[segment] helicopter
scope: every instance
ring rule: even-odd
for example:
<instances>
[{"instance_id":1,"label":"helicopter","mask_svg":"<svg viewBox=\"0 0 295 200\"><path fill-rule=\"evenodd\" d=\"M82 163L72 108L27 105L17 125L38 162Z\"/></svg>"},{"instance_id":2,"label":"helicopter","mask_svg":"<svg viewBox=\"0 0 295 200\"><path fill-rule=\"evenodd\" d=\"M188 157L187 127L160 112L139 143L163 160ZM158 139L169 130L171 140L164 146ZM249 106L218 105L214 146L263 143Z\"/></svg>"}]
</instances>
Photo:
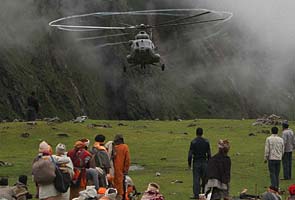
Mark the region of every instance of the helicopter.
<instances>
[{"instance_id":1,"label":"helicopter","mask_svg":"<svg viewBox=\"0 0 295 200\"><path fill-rule=\"evenodd\" d=\"M165 64L160 62L160 58L161 58L159 53L156 53L155 49L156 49L154 44L150 38L150 37L145 31L141 31L135 36L135 40L131 40L129 41L130 45L130 53L126 57L128 63L131 64L130 67L140 65L142 69L146 69L146 65L155 65L155 67L157 63L160 63L160 66L163 72L165 69ZM125 65L123 69L125 73L127 69ZM145 26L142 23L141 26Z\"/></svg>"},{"instance_id":2,"label":"helicopter","mask_svg":"<svg viewBox=\"0 0 295 200\"><path fill-rule=\"evenodd\" d=\"M79 38L80 41L97 39L101 39L119 37L134 34L134 30L138 31L135 35L133 40L119 42L107 43L98 46L98 47L115 46L113 45L129 44L129 54L125 57L129 65L128 68L139 66L144 69L148 66L158 66L163 71L165 70L165 66L160 55L157 51L157 48L152 40L152 30L157 29L170 27L174 27L197 24L202 24L216 22L224 22L228 20L232 17L232 13L224 11L220 12L204 9L160 9L156 10L147 10L123 12L100 12L69 16L49 22L49 26L58 28L58 29L66 31L83 32L97 31L101 30L106 31L120 31L120 33L108 34L101 36ZM119 21L124 15L146 17L153 16L163 16L173 18L161 23L151 25L147 24L131 25L119 22L120 26L104 26L82 25L77 25L61 24L61 22L68 20L93 16L101 18L106 17L112 17L117 16ZM211 14L221 14L226 16L204 19L198 19L202 16L205 17ZM125 64L122 71L127 72L127 66Z\"/></svg>"}]
</instances>

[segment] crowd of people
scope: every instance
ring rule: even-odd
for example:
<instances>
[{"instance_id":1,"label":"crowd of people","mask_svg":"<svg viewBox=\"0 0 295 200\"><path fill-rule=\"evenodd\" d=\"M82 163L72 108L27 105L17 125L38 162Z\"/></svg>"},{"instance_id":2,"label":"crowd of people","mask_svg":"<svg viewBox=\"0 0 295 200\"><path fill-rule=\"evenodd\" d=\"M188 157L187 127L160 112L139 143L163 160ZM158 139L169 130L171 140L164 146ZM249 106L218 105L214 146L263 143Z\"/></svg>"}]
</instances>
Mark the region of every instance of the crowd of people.
<instances>
[{"instance_id":1,"label":"crowd of people","mask_svg":"<svg viewBox=\"0 0 295 200\"><path fill-rule=\"evenodd\" d=\"M202 199L205 197L212 200L229 199L229 187L231 171L231 160L228 154L230 147L229 140L219 140L218 145L218 151L215 155L211 157L211 153L209 140L203 137L203 128L196 128L196 138L191 141L188 156L188 167L193 169L193 195L190 199ZM266 200L280 200L279 176L282 161L284 177L280 180L291 180L292 162L292 152L295 148L295 137L293 132L289 127L288 121L282 121L282 136L278 135L279 130L276 126L271 128L271 136L267 137L265 143L264 159L265 163L268 163L268 168L270 176L270 181L271 183L267 191L260 196L247 195L243 193L241 197L246 198L260 198ZM289 199L294 199L295 185L292 185L288 188L290 195Z\"/></svg>"},{"instance_id":2,"label":"crowd of people","mask_svg":"<svg viewBox=\"0 0 295 200\"><path fill-rule=\"evenodd\" d=\"M69 189L63 193L58 192L54 183L44 185L40 181L36 181L37 190L39 199L72 199L85 197L82 199L93 198L97 198L97 195L104 199L112 199L112 197L119 199L123 199L124 192L123 185L124 175L127 175L130 164L130 159L129 150L127 144L124 144L124 139L122 135L116 135L113 142L112 141L108 149L104 146L105 139L105 135L97 135L95 138L95 142L91 148L89 147L90 141L86 138L75 141L74 148L66 152L65 145L59 143L56 147L56 155L52 155L53 153L50 145L44 141L40 143L39 154L35 162L41 159L53 159L59 166L63 165L71 177L71 183ZM34 173L34 163L33 165L33 174L42 173L37 171ZM63 158L67 158L65 163Z\"/></svg>"},{"instance_id":3,"label":"crowd of people","mask_svg":"<svg viewBox=\"0 0 295 200\"><path fill-rule=\"evenodd\" d=\"M49 142L43 141L39 144L39 155L33 160L32 173L36 186L36 198L44 200L67 200L71 199L82 200L87 199L116 200L131 200L139 196L135 186L131 178L128 174L130 163L130 158L129 147L124 141L123 135L117 134L112 141L105 143L105 135L99 134L95 136L93 145L90 148L90 140L85 138L76 141L73 148L66 152L66 146L60 143L55 147L55 155ZM149 183L148 188L140 199L147 200L165 200L159 191L160 187L155 183Z\"/></svg>"},{"instance_id":4,"label":"crowd of people","mask_svg":"<svg viewBox=\"0 0 295 200\"><path fill-rule=\"evenodd\" d=\"M36 188L36 193L35 197L44 200L68 200L70 199L81 200L99 199L104 200L133 200L138 198L139 194L131 178L128 174L130 163L130 159L129 146L125 144L123 135L117 134L112 141L105 142L105 135L99 134L95 136L93 145L90 147L90 140L85 138L75 141L74 148L67 151L65 144L59 143L55 148L55 152L53 152L53 147L47 141L42 141L39 145L38 153L37 157L33 159L32 169L32 173ZM228 154L231 145L227 139L220 139L218 142L218 152L212 156L209 140L203 137L203 128L196 128L196 137L191 141L188 156L188 167L192 169L193 175L193 195L190 199L207 199L216 200L223 199L230 200L229 187L231 176L231 160ZM265 193L258 196L241 193L240 199L259 198L266 200L281 200L279 184L280 180L290 180L292 177L292 152L295 147L295 137L293 132L289 127L288 121L282 121L282 136L278 136L279 130L277 127L272 127L270 136L266 138L265 143L264 159L268 166L270 178L270 185ZM0 178L0 199L13 200L24 200L32 198L27 188L27 177L22 175L12 187L8 185L8 178ZM147 189L142 195L141 200L165 200L164 196L160 192L160 186L156 183L150 183ZM295 200L295 184L288 187L289 195L288 200ZM281 161L283 166L283 178L279 179Z\"/></svg>"}]
</instances>

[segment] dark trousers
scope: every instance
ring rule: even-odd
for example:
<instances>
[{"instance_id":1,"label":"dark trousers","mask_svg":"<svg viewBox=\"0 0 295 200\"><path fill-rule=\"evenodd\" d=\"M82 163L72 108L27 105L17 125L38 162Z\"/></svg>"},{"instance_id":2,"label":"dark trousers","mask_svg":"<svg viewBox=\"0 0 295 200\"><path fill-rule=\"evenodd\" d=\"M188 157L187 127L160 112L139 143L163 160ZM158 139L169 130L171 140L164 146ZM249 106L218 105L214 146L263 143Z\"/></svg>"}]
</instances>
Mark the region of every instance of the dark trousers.
<instances>
[{"instance_id":1,"label":"dark trousers","mask_svg":"<svg viewBox=\"0 0 295 200\"><path fill-rule=\"evenodd\" d=\"M279 181L280 165L281 161L279 160L270 160L268 161L268 165L270 176L271 182L271 186L278 188L279 188Z\"/></svg>"},{"instance_id":2,"label":"dark trousers","mask_svg":"<svg viewBox=\"0 0 295 200\"><path fill-rule=\"evenodd\" d=\"M204 193L204 190L207 179L207 173L206 175L207 165L207 161L203 160L197 160L193 162L193 189L194 197L199 198L199 196L201 188L202 188L202 193Z\"/></svg>"},{"instance_id":3,"label":"dark trousers","mask_svg":"<svg viewBox=\"0 0 295 200\"><path fill-rule=\"evenodd\" d=\"M292 152L285 152L283 155L282 161L283 167L283 169L284 179L291 179L292 163Z\"/></svg>"},{"instance_id":4,"label":"dark trousers","mask_svg":"<svg viewBox=\"0 0 295 200\"><path fill-rule=\"evenodd\" d=\"M35 109L36 108L30 107L29 107L27 111L27 120L30 121L35 121L37 117L37 113Z\"/></svg>"}]
</instances>

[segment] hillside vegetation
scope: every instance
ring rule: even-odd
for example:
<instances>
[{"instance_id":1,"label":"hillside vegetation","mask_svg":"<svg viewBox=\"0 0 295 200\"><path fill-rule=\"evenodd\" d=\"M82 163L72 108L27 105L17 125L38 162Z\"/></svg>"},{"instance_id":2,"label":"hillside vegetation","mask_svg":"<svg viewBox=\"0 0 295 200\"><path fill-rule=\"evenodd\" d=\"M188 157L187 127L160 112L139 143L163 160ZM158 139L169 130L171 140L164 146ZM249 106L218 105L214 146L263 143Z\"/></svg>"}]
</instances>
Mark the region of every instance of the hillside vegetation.
<instances>
[{"instance_id":1,"label":"hillside vegetation","mask_svg":"<svg viewBox=\"0 0 295 200\"><path fill-rule=\"evenodd\" d=\"M155 68L148 69L144 71L137 69L123 73L122 69L128 52L128 47L124 46L102 49L94 49L95 43L91 45L77 41L74 34L63 32L49 27L48 23L52 20L69 15L100 11L120 11L179 7L186 7L181 3L170 3L166 1L148 2L140 2L132 0L109 1L103 0L82 2L74 0L30 0L18 3L14 3L8 0L4 0L0 9L1 13L0 18L3 23L0 28L0 119L6 119L25 118L26 108L26 99L32 90L36 92L42 106L39 118L57 116L63 119L71 119L77 116L86 115L96 119L173 119L177 118L192 119L197 117L216 118L254 118L265 113L269 114L274 113L289 118L294 118L294 83L292 61L283 64L290 70L280 73L285 77L278 82L272 72L272 60L264 50L252 49L247 48L257 44L256 37L243 32L242 26L237 23L235 19L213 28L208 25L183 27L179 29L165 29L154 33L154 40L167 66L167 70L163 72ZM131 18L127 23L138 24L142 23ZM117 23L110 19L106 24L111 25ZM212 37L207 38L210 34L218 32ZM147 20L152 23L156 18Z\"/></svg>"},{"instance_id":2,"label":"hillside vegetation","mask_svg":"<svg viewBox=\"0 0 295 200\"><path fill-rule=\"evenodd\" d=\"M248 188L250 194L261 193L265 191L265 187L270 186L270 181L267 166L263 161L264 149L264 143L271 126L252 126L253 120L231 120L201 119L197 120L173 121L129 121L87 120L83 123L78 123L74 124L70 122L56 123L37 122L37 125L33 126L22 123L0 123L0 160L14 164L9 167L0 167L0 176L8 176L10 180L10 184L13 184L19 174L31 175L31 162L36 155L40 141L45 140L49 142L54 147L60 142L65 143L68 149L72 148L75 140L83 138L89 138L92 146L95 134L104 134L108 140L112 140L115 134L120 133L124 135L125 141L129 146L131 155L131 161L132 165L144 166L144 170L130 171L129 173L139 191L143 192L146 188L149 182L156 182L160 184L162 192L168 200L184 199L188 199L192 192L192 172L187 169L187 155L190 142L195 136L195 131L197 127L203 127L204 131L204 137L208 138L211 144L211 150L214 155L217 151L217 143L219 139L229 139L231 147L229 152L232 162L230 193L233 196L237 196L244 188ZM281 190L286 190L287 186L293 183L293 179L289 181L281 181L280 186ZM112 128L92 128L91 124L102 125L107 125ZM34 185L30 180L29 184L31 193L35 193ZM69 137L61 137L57 135L61 133L66 134ZM180 180L184 183L170 183L176 180ZM27 133L27 137L21 137L22 133ZM294 125L294 122L290 122L291 129ZM161 176L156 176L156 172L160 172ZM248 136L252 132L255 136Z\"/></svg>"}]
</instances>

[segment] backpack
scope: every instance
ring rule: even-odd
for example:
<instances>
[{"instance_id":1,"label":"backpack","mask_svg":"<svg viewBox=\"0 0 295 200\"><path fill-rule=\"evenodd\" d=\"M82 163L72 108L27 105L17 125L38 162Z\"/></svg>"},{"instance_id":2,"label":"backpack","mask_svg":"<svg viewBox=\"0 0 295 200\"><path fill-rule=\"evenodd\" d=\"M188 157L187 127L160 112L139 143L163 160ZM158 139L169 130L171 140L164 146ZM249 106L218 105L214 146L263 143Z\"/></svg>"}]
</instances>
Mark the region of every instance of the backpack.
<instances>
[{"instance_id":1,"label":"backpack","mask_svg":"<svg viewBox=\"0 0 295 200\"><path fill-rule=\"evenodd\" d=\"M47 185L52 184L56 176L55 171L55 167L53 163L49 159L45 159L41 157L42 158L39 158L33 163L32 168L32 174L34 177L34 182L38 183L36 184Z\"/></svg>"},{"instance_id":2,"label":"backpack","mask_svg":"<svg viewBox=\"0 0 295 200\"><path fill-rule=\"evenodd\" d=\"M86 162L86 160L88 156L90 157L91 155L87 151L83 149L78 149L80 150L75 150L69 154L68 152L68 155L71 159L75 168L76 167L82 168L86 167L86 166L88 159Z\"/></svg>"},{"instance_id":3,"label":"backpack","mask_svg":"<svg viewBox=\"0 0 295 200\"><path fill-rule=\"evenodd\" d=\"M107 170L112 167L111 166L108 154L107 153L105 150L97 149L94 148L93 151L94 155L92 157L90 163L93 165L90 167L96 168L94 167L99 167L105 170ZM94 165L96 166L93 166Z\"/></svg>"},{"instance_id":4,"label":"backpack","mask_svg":"<svg viewBox=\"0 0 295 200\"><path fill-rule=\"evenodd\" d=\"M69 173L65 172L62 171L58 166L52 157L51 157L53 164L54 162L55 168L55 172L56 176L53 182L56 190L61 193L63 193L67 192L69 187L70 187L72 179Z\"/></svg>"}]
</instances>

